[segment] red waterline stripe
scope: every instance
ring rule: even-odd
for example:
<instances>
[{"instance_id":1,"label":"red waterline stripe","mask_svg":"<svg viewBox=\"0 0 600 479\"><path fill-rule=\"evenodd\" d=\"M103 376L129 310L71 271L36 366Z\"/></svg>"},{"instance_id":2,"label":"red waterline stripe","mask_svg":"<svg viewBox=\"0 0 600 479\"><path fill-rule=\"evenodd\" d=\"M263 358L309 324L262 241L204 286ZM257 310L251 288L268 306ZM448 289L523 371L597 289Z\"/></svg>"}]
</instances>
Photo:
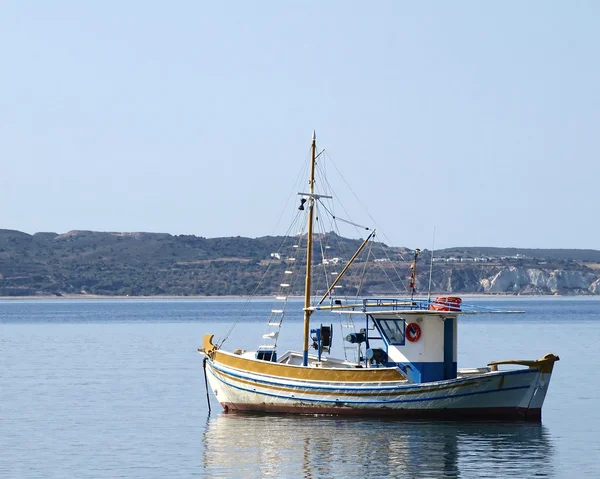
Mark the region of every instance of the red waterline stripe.
<instances>
[{"instance_id":1,"label":"red waterline stripe","mask_svg":"<svg viewBox=\"0 0 600 479\"><path fill-rule=\"evenodd\" d=\"M383 417L401 419L425 419L448 420L497 420L531 422L541 423L541 408L531 409L516 407L470 408L428 409L403 409L381 408L339 407L330 407L292 406L258 404L237 404L225 402L222 405L226 412L233 413L255 412L297 414L376 417Z\"/></svg>"}]
</instances>

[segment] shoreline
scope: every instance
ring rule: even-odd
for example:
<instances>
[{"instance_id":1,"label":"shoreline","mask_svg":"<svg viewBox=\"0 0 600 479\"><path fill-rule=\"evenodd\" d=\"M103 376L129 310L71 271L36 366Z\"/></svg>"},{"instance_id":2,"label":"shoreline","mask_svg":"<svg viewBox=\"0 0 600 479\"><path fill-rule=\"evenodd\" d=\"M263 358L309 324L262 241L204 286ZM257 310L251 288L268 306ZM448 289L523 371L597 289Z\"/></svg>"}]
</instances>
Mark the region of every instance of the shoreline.
<instances>
[{"instance_id":1,"label":"shoreline","mask_svg":"<svg viewBox=\"0 0 600 479\"><path fill-rule=\"evenodd\" d=\"M59 296L53 295L13 296L0 296L0 301L27 301L38 300L42 301L53 300L59 301L64 300L185 300L204 300L208 299L215 300L268 299L272 299L276 295L260 295L252 297L239 295L172 295L132 296L80 294L64 294ZM432 295L432 299L436 296L455 296L463 298L478 299L489 299L496 298L500 299L555 298L600 298L600 295L560 295L556 294L540 295L519 295L508 293L495 293L491 294L479 293L465 293L461 294L453 293L437 293ZM303 296L295 295L289 297L292 299L302 299ZM396 295L383 294L377 296L386 297L396 297ZM416 296L415 300L424 299Z\"/></svg>"}]
</instances>

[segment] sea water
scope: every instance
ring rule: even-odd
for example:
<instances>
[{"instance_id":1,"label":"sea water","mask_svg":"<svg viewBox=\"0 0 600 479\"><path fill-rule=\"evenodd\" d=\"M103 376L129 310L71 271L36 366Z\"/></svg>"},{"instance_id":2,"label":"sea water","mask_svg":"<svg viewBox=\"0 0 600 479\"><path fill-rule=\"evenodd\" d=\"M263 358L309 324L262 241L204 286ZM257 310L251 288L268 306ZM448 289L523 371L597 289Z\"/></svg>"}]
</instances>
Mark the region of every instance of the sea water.
<instances>
[{"instance_id":1,"label":"sea water","mask_svg":"<svg viewBox=\"0 0 600 479\"><path fill-rule=\"evenodd\" d=\"M591 298L477 299L480 306L525 310L526 314L465 316L459 321L459 367L481 366L494 359L534 359L552 351L559 356L543 411L543 424L463 423L275 415L225 415L212 396L209 415L200 354L196 353L206 332L225 338L232 323L237 323L225 344L230 348L254 348L259 344L273 302L265 300L249 304L242 300L64 300L0 301L0 478L182 478L193 477L272 478L403 477L412 478L475 477L600 477L600 383L597 372L600 361L600 300ZM280 339L280 350L301 349L301 303L295 304L299 312L288 315ZM343 355L337 315L324 317L323 323L334 323L334 352Z\"/></svg>"}]
</instances>

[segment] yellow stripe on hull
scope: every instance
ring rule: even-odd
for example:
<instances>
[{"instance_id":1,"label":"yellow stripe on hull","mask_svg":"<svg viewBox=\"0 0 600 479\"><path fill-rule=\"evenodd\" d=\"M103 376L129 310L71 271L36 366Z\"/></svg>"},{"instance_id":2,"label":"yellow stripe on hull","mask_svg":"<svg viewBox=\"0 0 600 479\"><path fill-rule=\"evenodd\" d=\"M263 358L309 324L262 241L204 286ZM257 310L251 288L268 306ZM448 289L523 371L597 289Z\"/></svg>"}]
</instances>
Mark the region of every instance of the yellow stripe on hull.
<instances>
[{"instance_id":1,"label":"yellow stripe on hull","mask_svg":"<svg viewBox=\"0 0 600 479\"><path fill-rule=\"evenodd\" d=\"M260 374L287 379L295 379L313 381L363 383L380 383L402 381L406 380L397 368L358 368L354 369L346 368L323 368L296 366L245 358L221 351L215 351L213 359L216 363L248 372Z\"/></svg>"}]
</instances>

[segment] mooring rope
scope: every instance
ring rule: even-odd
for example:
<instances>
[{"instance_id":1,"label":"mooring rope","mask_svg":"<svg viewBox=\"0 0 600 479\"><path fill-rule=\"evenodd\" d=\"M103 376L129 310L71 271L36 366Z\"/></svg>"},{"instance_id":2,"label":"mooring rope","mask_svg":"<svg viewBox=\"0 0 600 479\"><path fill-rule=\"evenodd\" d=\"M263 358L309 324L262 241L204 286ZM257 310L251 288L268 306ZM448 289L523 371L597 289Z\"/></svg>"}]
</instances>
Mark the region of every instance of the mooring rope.
<instances>
[{"instance_id":1,"label":"mooring rope","mask_svg":"<svg viewBox=\"0 0 600 479\"><path fill-rule=\"evenodd\" d=\"M208 415L212 414L211 413L211 409L209 392L207 376L206 371L206 365L207 359L208 358L204 357L203 362L203 367L205 383L206 393L208 408Z\"/></svg>"}]
</instances>

